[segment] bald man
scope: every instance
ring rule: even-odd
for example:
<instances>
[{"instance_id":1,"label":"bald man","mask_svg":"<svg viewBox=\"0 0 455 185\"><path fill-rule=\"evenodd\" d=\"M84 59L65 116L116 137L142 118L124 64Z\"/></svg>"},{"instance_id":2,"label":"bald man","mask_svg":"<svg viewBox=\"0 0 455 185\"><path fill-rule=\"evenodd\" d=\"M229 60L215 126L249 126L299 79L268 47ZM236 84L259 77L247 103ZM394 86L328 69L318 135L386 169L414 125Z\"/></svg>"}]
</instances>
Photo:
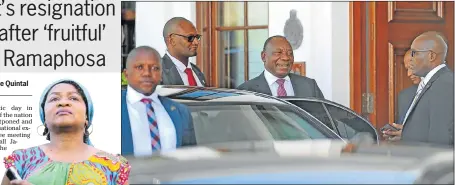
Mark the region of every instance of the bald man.
<instances>
[{"instance_id":1,"label":"bald man","mask_svg":"<svg viewBox=\"0 0 455 185\"><path fill-rule=\"evenodd\" d=\"M443 38L438 34L422 34L415 39L411 46L411 58L410 69L415 76L423 77L423 88L418 88L415 97L406 113L403 123L403 125L394 124L392 125L402 129L401 131L386 131L385 134L391 137L387 138L391 140L396 140L400 139L406 142L420 142L447 145L453 145L454 115L454 79L453 72L446 66L445 61L447 54L447 45Z\"/></svg>"},{"instance_id":2,"label":"bald man","mask_svg":"<svg viewBox=\"0 0 455 185\"><path fill-rule=\"evenodd\" d=\"M199 86L206 86L205 77L201 70L196 65L189 62L189 58L196 56L201 37L198 33L194 25L187 19L180 17L174 17L165 24L163 31L163 36L167 49L166 54L162 57L163 67L163 79L161 84L166 85L176 85Z\"/></svg>"},{"instance_id":3,"label":"bald man","mask_svg":"<svg viewBox=\"0 0 455 185\"><path fill-rule=\"evenodd\" d=\"M156 86L160 83L162 75L160 57L159 53L153 48L146 46L142 46L132 50L128 55L124 74L128 82L128 88L121 91L122 121L122 142L121 151L122 155L129 155L142 156L151 155L155 152L161 152L172 151L178 147L196 144L193 124L191 115L189 110L185 105L175 102L168 98L160 96L155 92Z\"/></svg>"},{"instance_id":4,"label":"bald man","mask_svg":"<svg viewBox=\"0 0 455 185\"><path fill-rule=\"evenodd\" d=\"M407 76L408 76L412 83L413 84L409 87L400 91L399 95L398 96L398 115L396 120L396 124L397 123L401 124L403 121L406 113L413 99L418 88L418 85L421 84L423 85L421 78L413 74L409 67L411 60L411 50L409 50L405 53L404 57L404 61L403 59L404 66L407 72Z\"/></svg>"}]
</instances>

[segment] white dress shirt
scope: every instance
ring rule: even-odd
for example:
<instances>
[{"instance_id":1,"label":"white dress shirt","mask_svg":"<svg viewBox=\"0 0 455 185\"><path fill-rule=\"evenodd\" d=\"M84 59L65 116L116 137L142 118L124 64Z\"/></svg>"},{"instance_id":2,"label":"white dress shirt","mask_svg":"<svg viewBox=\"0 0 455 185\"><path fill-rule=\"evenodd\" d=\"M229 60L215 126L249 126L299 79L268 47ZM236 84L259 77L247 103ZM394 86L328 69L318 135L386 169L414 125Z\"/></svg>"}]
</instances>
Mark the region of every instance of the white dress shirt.
<instances>
[{"instance_id":1,"label":"white dress shirt","mask_svg":"<svg viewBox=\"0 0 455 185\"><path fill-rule=\"evenodd\" d=\"M146 111L146 107L145 103L141 102L141 99L146 98L152 99L152 106L154 109L159 131L160 140L161 148L161 152L165 152L175 150L176 146L176 130L171 118L158 98L158 95L155 91L151 96L146 96L134 90L132 87L128 86L127 89L127 105L131 128L133 141L134 151L134 155L137 156L152 155L151 133L147 116Z\"/></svg>"},{"instance_id":2,"label":"white dress shirt","mask_svg":"<svg viewBox=\"0 0 455 185\"><path fill-rule=\"evenodd\" d=\"M277 96L277 92L279 85L276 81L280 79L269 72L270 71L264 70L264 76L268 84L273 96ZM284 87L286 91L287 96L294 96L294 92L292 84L290 79L289 76L287 76L283 79L285 80Z\"/></svg>"},{"instance_id":3,"label":"white dress shirt","mask_svg":"<svg viewBox=\"0 0 455 185\"><path fill-rule=\"evenodd\" d=\"M432 77L435 74L441 69L446 66L445 62L444 64L441 64L434 68L423 78L420 79L422 79L419 85L413 100L410 106L407 111L403 124L403 126L406 122L409 115L410 111L415 105L417 99L420 95L423 90L423 89Z\"/></svg>"},{"instance_id":4,"label":"white dress shirt","mask_svg":"<svg viewBox=\"0 0 455 185\"><path fill-rule=\"evenodd\" d=\"M187 73L186 75L185 70L186 68L190 68L192 70L194 78L195 78L197 85L197 86L202 87L204 87L203 86L198 77L195 73L190 62L188 62L188 66L185 66L182 62L175 58L167 51L166 52L166 53L175 65L179 73L181 78L184 83L184 85L189 85Z\"/></svg>"}]
</instances>

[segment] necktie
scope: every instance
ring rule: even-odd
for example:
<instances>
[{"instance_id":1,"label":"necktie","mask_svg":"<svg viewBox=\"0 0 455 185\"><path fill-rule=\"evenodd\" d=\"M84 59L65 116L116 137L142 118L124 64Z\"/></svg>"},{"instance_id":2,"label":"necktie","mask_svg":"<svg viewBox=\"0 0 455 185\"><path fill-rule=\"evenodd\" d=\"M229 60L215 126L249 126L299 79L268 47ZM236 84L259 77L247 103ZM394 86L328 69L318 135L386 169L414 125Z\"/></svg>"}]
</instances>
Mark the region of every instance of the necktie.
<instances>
[{"instance_id":1,"label":"necktie","mask_svg":"<svg viewBox=\"0 0 455 185\"><path fill-rule=\"evenodd\" d=\"M414 99L413 99L411 104L407 111L407 112L403 121L403 125L405 124L408 117L412 108L415 106L416 101L420 95L422 91L425 86L422 79L421 84L420 82L415 96Z\"/></svg>"},{"instance_id":2,"label":"necktie","mask_svg":"<svg viewBox=\"0 0 455 185\"><path fill-rule=\"evenodd\" d=\"M189 86L197 86L197 84L195 78L191 69L192 68L186 68L185 71L186 75L187 74Z\"/></svg>"},{"instance_id":3,"label":"necktie","mask_svg":"<svg viewBox=\"0 0 455 185\"><path fill-rule=\"evenodd\" d=\"M279 86L277 90L277 96L287 96L287 93L284 87L285 79L277 79L277 81L275 82L277 82Z\"/></svg>"},{"instance_id":4,"label":"necktie","mask_svg":"<svg viewBox=\"0 0 455 185\"><path fill-rule=\"evenodd\" d=\"M146 105L147 119L148 117L149 126L151 134L152 144L152 151L156 151L161 149L160 139L158 126L157 124L157 120L155 116L154 110L152 106L152 100L150 99L145 98L140 101Z\"/></svg>"}]
</instances>

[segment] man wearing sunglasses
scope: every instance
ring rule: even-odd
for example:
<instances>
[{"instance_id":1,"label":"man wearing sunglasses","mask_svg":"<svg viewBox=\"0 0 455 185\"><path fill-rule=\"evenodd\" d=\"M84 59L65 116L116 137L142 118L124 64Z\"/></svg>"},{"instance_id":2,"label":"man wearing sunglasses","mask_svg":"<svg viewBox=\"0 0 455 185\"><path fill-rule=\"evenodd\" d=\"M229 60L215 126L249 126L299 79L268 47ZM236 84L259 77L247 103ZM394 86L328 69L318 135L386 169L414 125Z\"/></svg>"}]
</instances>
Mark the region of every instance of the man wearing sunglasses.
<instances>
[{"instance_id":1,"label":"man wearing sunglasses","mask_svg":"<svg viewBox=\"0 0 455 185\"><path fill-rule=\"evenodd\" d=\"M446 66L445 61L447 54L447 44L441 35L428 32L417 37L413 42L411 46L411 62L409 67L413 74L423 78L423 87L418 89L405 115L402 125L393 124L401 130L397 131L386 131L385 135L391 136L390 140L400 139L407 142L419 142L448 145L453 145L454 117L454 79L453 72Z\"/></svg>"},{"instance_id":2,"label":"man wearing sunglasses","mask_svg":"<svg viewBox=\"0 0 455 185\"><path fill-rule=\"evenodd\" d=\"M174 17L165 24L163 31L163 35L167 49L166 54L162 57L163 66L162 85L177 85L200 86L206 86L204 74L201 71L196 65L189 62L189 58L196 56L201 37L198 33L194 25L187 19L180 17Z\"/></svg>"}]
</instances>

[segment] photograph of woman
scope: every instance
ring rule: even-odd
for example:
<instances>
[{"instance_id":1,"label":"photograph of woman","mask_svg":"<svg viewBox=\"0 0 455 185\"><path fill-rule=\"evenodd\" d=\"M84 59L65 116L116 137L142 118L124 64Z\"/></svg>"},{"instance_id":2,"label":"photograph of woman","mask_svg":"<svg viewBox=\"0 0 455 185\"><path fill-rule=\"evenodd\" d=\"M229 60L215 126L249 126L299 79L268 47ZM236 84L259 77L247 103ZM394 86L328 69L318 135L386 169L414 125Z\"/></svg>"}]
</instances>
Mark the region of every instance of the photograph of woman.
<instances>
[{"instance_id":1,"label":"photograph of woman","mask_svg":"<svg viewBox=\"0 0 455 185\"><path fill-rule=\"evenodd\" d=\"M89 136L93 130L89 129L91 126L94 112L92 101L88 92L85 88L78 83L72 80L60 80L53 83L46 88L43 93L40 100L40 114L44 129L43 135L49 140L49 143L25 149L19 149L12 152L12 154L4 158L4 162L6 169L14 167L22 180L14 180L10 181L6 174L3 179L2 185L78 185L127 185L129 174L131 168L126 159L120 155L115 155L98 149L93 146L90 141Z\"/></svg>"}]
</instances>

